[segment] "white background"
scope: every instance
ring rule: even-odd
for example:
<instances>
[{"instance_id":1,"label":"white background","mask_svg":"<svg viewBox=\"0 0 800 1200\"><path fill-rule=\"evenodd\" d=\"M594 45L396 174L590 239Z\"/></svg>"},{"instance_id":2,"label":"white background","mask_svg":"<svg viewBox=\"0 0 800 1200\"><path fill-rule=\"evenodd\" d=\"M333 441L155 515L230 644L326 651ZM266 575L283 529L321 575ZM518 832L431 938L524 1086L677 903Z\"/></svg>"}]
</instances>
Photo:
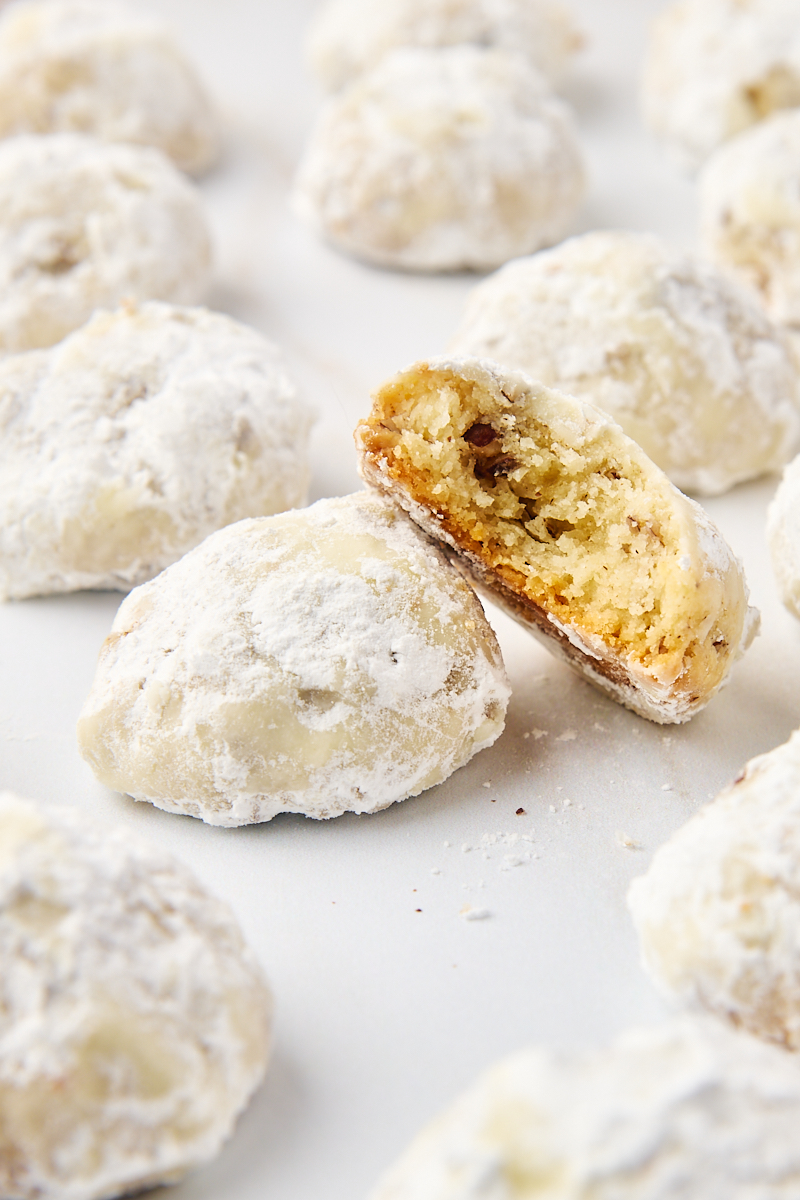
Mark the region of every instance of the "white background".
<instances>
[{"instance_id":1,"label":"white background","mask_svg":"<svg viewBox=\"0 0 800 1200\"><path fill-rule=\"evenodd\" d=\"M661 728L630 715L596 693L493 610L514 688L506 732L498 743L440 787L378 815L319 823L289 816L241 830L220 830L136 804L97 785L75 751L74 725L120 596L84 593L0 606L0 785L40 800L80 805L91 819L123 822L171 847L236 911L274 986L278 1007L275 1056L268 1078L219 1160L162 1195L178 1200L360 1200L413 1132L491 1060L526 1043L597 1044L631 1023L659 1020L663 1007L638 967L636 943L623 901L628 880L645 868L654 849L752 756L781 743L800 722L800 628L778 603L764 539L764 515L775 481L741 487L707 506L745 563L755 603L763 610L764 631L723 693L687 727ZM408 277L366 268L320 245L292 217L287 201L290 179L320 98L302 65L301 43L313 6L309 0L161 0L158 9L172 20L222 105L228 130L226 160L203 185L217 240L217 282L210 303L256 325L283 345L321 416L314 437L312 499L357 488L351 429L368 407L369 390L411 360L444 350L474 277ZM685 248L694 241L695 194L639 126L635 84L653 0L572 0L592 40L566 89L578 112L590 165L591 192L574 230L611 226L656 230ZM513 847L481 840L495 834L532 834L535 842ZM490 910L488 919L468 923L458 914L465 903ZM522 849L537 856L513 868L505 857ZM620 832L637 843L634 849L619 845Z\"/></svg>"}]
</instances>

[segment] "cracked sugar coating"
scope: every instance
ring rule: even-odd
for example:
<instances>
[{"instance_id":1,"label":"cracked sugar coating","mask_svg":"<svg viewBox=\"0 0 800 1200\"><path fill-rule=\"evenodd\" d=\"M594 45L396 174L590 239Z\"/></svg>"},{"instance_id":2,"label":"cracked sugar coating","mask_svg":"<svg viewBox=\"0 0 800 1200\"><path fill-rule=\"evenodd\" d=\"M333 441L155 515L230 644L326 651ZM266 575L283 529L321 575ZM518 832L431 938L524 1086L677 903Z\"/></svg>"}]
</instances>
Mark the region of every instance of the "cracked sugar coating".
<instances>
[{"instance_id":1,"label":"cracked sugar coating","mask_svg":"<svg viewBox=\"0 0 800 1200\"><path fill-rule=\"evenodd\" d=\"M742 481L780 469L797 449L800 432L800 385L795 361L785 335L763 314L759 304L709 264L676 253L654 236L619 232L597 232L570 239L554 249L509 264L472 291L451 353L491 358L569 394L586 399L608 412L682 490L715 495Z\"/></svg>"},{"instance_id":2,"label":"cracked sugar coating","mask_svg":"<svg viewBox=\"0 0 800 1200\"><path fill-rule=\"evenodd\" d=\"M726 143L708 160L700 177L701 237L703 252L750 288L775 320L800 326L800 112L793 110L779 113Z\"/></svg>"},{"instance_id":3,"label":"cracked sugar coating","mask_svg":"<svg viewBox=\"0 0 800 1200\"><path fill-rule=\"evenodd\" d=\"M647 873L633 882L627 899L639 937L643 966L665 995L687 1006L702 1007L760 1037L800 1050L800 733L796 732L786 744L749 762L737 782L702 808L658 850Z\"/></svg>"},{"instance_id":4,"label":"cracked sugar coating","mask_svg":"<svg viewBox=\"0 0 800 1200\"><path fill-rule=\"evenodd\" d=\"M767 536L773 568L782 602L796 617L800 618L800 455L787 466L767 513Z\"/></svg>"},{"instance_id":5,"label":"cracked sugar coating","mask_svg":"<svg viewBox=\"0 0 800 1200\"><path fill-rule=\"evenodd\" d=\"M316 14L308 41L308 57L312 68L324 86L335 91L372 67L385 53L402 46L437 48L463 44L491 47L523 54L548 79L559 79L572 55L582 47L584 39L568 9L556 0L383 0L378 5L372 0L329 0Z\"/></svg>"},{"instance_id":6,"label":"cracked sugar coating","mask_svg":"<svg viewBox=\"0 0 800 1200\"><path fill-rule=\"evenodd\" d=\"M215 115L197 77L164 24L114 0L24 0L7 8L0 19L0 138L21 133L83 132L107 140L157 146L183 170L198 173L212 164L219 150Z\"/></svg>"},{"instance_id":7,"label":"cracked sugar coating","mask_svg":"<svg viewBox=\"0 0 800 1200\"><path fill-rule=\"evenodd\" d=\"M581 153L570 112L522 56L471 46L438 49L398 48L326 103L298 173L295 195L297 212L333 244L365 260L386 266L416 270L486 269L555 241L564 234L582 198L585 185Z\"/></svg>"},{"instance_id":8,"label":"cracked sugar coating","mask_svg":"<svg viewBox=\"0 0 800 1200\"><path fill-rule=\"evenodd\" d=\"M0 359L0 598L12 598L90 588L127 589L154 576L216 529L247 516L269 515L305 502L308 477L307 442L311 416L288 376L279 351L256 332L220 314L154 302L101 313L55 347Z\"/></svg>"},{"instance_id":9,"label":"cracked sugar coating","mask_svg":"<svg viewBox=\"0 0 800 1200\"><path fill-rule=\"evenodd\" d=\"M665 141L677 161L687 169L697 168L723 142L769 116L773 111L800 106L800 0L678 0L666 6L653 23L643 77L643 107L645 119L654 133Z\"/></svg>"},{"instance_id":10,"label":"cracked sugar coating","mask_svg":"<svg viewBox=\"0 0 800 1200\"><path fill-rule=\"evenodd\" d=\"M190 305L200 300L207 286L210 266L210 237L198 192L156 148L103 143L82 134L55 134L44 136L25 135L0 141L0 354L52 345L83 324L98 307L113 307L126 300L162 299Z\"/></svg>"},{"instance_id":11,"label":"cracked sugar coating","mask_svg":"<svg viewBox=\"0 0 800 1200\"><path fill-rule=\"evenodd\" d=\"M783 1051L711 1021L683 1018L652 1028L629 1031L607 1049L568 1054L536 1049L518 1053L486 1072L456 1103L419 1135L371 1193L372 1200L589 1200L793 1200L800 1194L800 1149L796 1133L800 1112L800 1077L795 1060Z\"/></svg>"},{"instance_id":12,"label":"cracked sugar coating","mask_svg":"<svg viewBox=\"0 0 800 1200\"><path fill-rule=\"evenodd\" d=\"M79 722L79 749L102 783L171 811L187 813L213 824L232 826L268 820L284 810L324 819L346 811L372 812L436 785L500 735L510 692L496 641L475 594L406 517L377 497L363 492L271 518L244 521L219 532L123 602L100 657L96 677Z\"/></svg>"},{"instance_id":13,"label":"cracked sugar coating","mask_svg":"<svg viewBox=\"0 0 800 1200\"><path fill-rule=\"evenodd\" d=\"M0 792L0 1192L5 1200L98 1200L172 1181L216 1155L263 1075L269 1054L271 997L259 967L226 905L208 895L184 866L126 829L98 830L84 812L42 807Z\"/></svg>"},{"instance_id":14,"label":"cracked sugar coating","mask_svg":"<svg viewBox=\"0 0 800 1200\"><path fill-rule=\"evenodd\" d=\"M355 430L364 479L408 511L426 532L438 539L473 582L593 683L630 709L659 723L683 722L708 703L757 629L757 613L749 607L742 568L702 508L681 494L633 441L600 410L489 361L440 359L413 365L374 393L372 415Z\"/></svg>"}]
</instances>

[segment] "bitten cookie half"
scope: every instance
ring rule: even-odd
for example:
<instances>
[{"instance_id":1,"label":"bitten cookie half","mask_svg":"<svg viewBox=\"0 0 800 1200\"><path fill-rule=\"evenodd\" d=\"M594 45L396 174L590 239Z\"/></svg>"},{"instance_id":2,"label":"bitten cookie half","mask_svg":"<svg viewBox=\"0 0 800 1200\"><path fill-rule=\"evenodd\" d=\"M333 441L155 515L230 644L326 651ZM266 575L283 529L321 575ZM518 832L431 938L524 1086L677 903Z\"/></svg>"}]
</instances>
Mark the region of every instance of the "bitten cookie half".
<instances>
[{"instance_id":1,"label":"bitten cookie half","mask_svg":"<svg viewBox=\"0 0 800 1200\"><path fill-rule=\"evenodd\" d=\"M501 734L510 691L495 638L471 589L405 515L379 497L366 492L269 518L243 521L217 533L152 582L134 591L123 603L100 656L96 677L78 724L79 749L102 783L170 811L187 813L217 825L234 826L267 820L284 811L320 818L375 811L438 784Z\"/></svg>"},{"instance_id":2,"label":"bitten cookie half","mask_svg":"<svg viewBox=\"0 0 800 1200\"><path fill-rule=\"evenodd\" d=\"M796 732L787 743L748 763L738 781L702 808L657 852L647 873L633 882L627 901L637 930L645 969L666 996L683 1004L706 1009L760 1037L800 1050L800 733Z\"/></svg>"},{"instance_id":3,"label":"bitten cookie half","mask_svg":"<svg viewBox=\"0 0 800 1200\"><path fill-rule=\"evenodd\" d=\"M8 6L0 18L0 137L29 133L82 132L105 140L153 145L169 156L180 169L195 173L210 167L217 155L219 138L215 114L195 73L165 24L116 0L24 0Z\"/></svg>"},{"instance_id":4,"label":"bitten cookie half","mask_svg":"<svg viewBox=\"0 0 800 1200\"><path fill-rule=\"evenodd\" d=\"M217 1154L265 1071L270 1048L271 996L258 964L226 905L210 896L185 867L158 848L137 839L128 829L103 830L79 810L42 807L0 792L0 1192L5 1200L100 1200L171 1182Z\"/></svg>"},{"instance_id":5,"label":"bitten cookie half","mask_svg":"<svg viewBox=\"0 0 800 1200\"><path fill-rule=\"evenodd\" d=\"M738 483L781 468L800 444L800 381L792 350L784 333L764 314L757 300L707 262L677 252L653 235L617 231L588 233L568 240L554 248L510 263L475 288L468 299L461 326L449 348L451 355L487 358L524 372L545 385L587 400L609 413L681 490L717 495Z\"/></svg>"},{"instance_id":6,"label":"bitten cookie half","mask_svg":"<svg viewBox=\"0 0 800 1200\"><path fill-rule=\"evenodd\" d=\"M199 192L160 151L155 148L100 141L83 134L24 135L0 141L0 354L50 346L86 322L97 308L112 307L129 300L157 299L193 305L202 299L210 278L210 235Z\"/></svg>"},{"instance_id":7,"label":"bitten cookie half","mask_svg":"<svg viewBox=\"0 0 800 1200\"><path fill-rule=\"evenodd\" d=\"M385 53L402 46L437 48L467 44L508 50L523 54L546 78L557 79L584 40L569 9L558 0L380 0L330 0L317 11L308 39L307 56L315 73L325 87L335 91L374 65Z\"/></svg>"},{"instance_id":8,"label":"bitten cookie half","mask_svg":"<svg viewBox=\"0 0 800 1200\"><path fill-rule=\"evenodd\" d=\"M414 1140L369 1196L372 1200L689 1200L794 1200L800 1192L800 1145L796 1134L800 1113L800 1073L794 1060L783 1051L709 1020L683 1018L652 1028L629 1031L607 1049L568 1053L534 1049L518 1053L483 1074L456 1102Z\"/></svg>"},{"instance_id":9,"label":"bitten cookie half","mask_svg":"<svg viewBox=\"0 0 800 1200\"><path fill-rule=\"evenodd\" d=\"M254 330L208 310L154 302L96 314L85 326L54 347L0 359L0 599L92 588L128 589L156 575L216 529L248 516L269 515L304 503L309 473L307 445L311 414L288 375L280 351Z\"/></svg>"},{"instance_id":10,"label":"bitten cookie half","mask_svg":"<svg viewBox=\"0 0 800 1200\"><path fill-rule=\"evenodd\" d=\"M355 430L364 480L392 498L449 551L454 560L483 591L616 700L657 723L685 722L710 700L755 632L758 616L747 604L747 589L741 566L702 509L680 493L632 440L598 408L538 385L527 377L487 361L442 359L417 364L376 391L371 416Z\"/></svg>"}]
</instances>

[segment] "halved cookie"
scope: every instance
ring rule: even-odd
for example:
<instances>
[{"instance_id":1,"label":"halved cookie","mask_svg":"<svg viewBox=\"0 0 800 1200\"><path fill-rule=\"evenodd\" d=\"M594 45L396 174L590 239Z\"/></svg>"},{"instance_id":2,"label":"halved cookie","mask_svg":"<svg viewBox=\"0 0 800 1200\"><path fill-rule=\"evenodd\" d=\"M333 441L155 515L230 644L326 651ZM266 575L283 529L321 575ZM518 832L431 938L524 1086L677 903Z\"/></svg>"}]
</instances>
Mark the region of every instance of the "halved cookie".
<instances>
[{"instance_id":1,"label":"halved cookie","mask_svg":"<svg viewBox=\"0 0 800 1200\"><path fill-rule=\"evenodd\" d=\"M702 508L678 491L632 440L601 411L488 361L440 359L416 364L376 391L372 413L356 430L364 480L398 502L424 530L438 539L477 586L611 696L639 714L660 723L685 722L711 698L758 627L741 566Z\"/></svg>"}]
</instances>

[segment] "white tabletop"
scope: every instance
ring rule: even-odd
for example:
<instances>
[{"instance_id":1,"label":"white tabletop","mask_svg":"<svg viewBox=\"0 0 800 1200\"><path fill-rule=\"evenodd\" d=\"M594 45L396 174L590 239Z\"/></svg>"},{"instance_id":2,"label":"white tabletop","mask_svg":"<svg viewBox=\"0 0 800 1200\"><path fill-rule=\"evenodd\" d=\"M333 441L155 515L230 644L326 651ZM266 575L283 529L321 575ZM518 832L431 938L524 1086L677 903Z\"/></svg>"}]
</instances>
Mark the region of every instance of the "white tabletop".
<instances>
[{"instance_id":1,"label":"white tabletop","mask_svg":"<svg viewBox=\"0 0 800 1200\"><path fill-rule=\"evenodd\" d=\"M85 593L0 606L0 785L39 800L80 805L91 818L127 824L167 845L236 911L274 986L278 1009L274 1062L267 1079L218 1161L162 1194L176 1200L359 1200L417 1128L494 1058L527 1043L597 1044L631 1023L656 1021L665 1010L638 966L636 942L623 900L629 879L644 869L656 847L750 758L781 743L800 722L800 626L779 605L764 539L764 516L775 480L741 487L706 505L745 564L754 601L763 610L764 630L722 694L686 727L658 727L629 714L591 689L505 618L491 610L515 688L504 736L442 786L375 816L347 816L324 824L285 815L264 826L225 831L158 811L99 787L77 754L74 727L120 595ZM369 390L402 366L445 348L474 277L422 277L372 270L321 245L293 218L286 202L290 179L320 96L301 65L301 40L314 5L309 0L159 0L222 103L229 131L226 161L203 185L217 238L217 281L210 303L258 326L284 346L320 416L314 437L312 499L358 488L350 430L368 407ZM578 110L591 170L591 192L574 231L598 227L651 229L688 248L694 241L695 194L639 126L635 83L648 19L661 6L653 0L572 0L592 38L566 93ZM459 914L465 904L489 910L487 919L468 922Z\"/></svg>"}]
</instances>

